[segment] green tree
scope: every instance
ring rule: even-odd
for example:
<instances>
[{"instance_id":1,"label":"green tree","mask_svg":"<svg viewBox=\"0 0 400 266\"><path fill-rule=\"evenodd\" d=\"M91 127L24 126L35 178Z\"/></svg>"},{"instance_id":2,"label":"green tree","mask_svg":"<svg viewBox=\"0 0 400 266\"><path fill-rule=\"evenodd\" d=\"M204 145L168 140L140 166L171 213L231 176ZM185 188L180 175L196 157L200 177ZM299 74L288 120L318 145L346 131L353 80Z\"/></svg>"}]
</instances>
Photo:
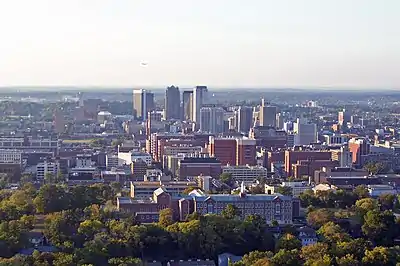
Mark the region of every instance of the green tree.
<instances>
[{"instance_id":1,"label":"green tree","mask_svg":"<svg viewBox=\"0 0 400 266\"><path fill-rule=\"evenodd\" d=\"M222 210L221 214L224 218L229 219L233 219L240 216L241 215L240 211L236 206L231 204L227 204L227 205L224 210Z\"/></svg>"},{"instance_id":2,"label":"green tree","mask_svg":"<svg viewBox=\"0 0 400 266\"><path fill-rule=\"evenodd\" d=\"M301 242L298 238L291 234L284 234L278 241L276 246L276 250L284 249L288 250L299 249L302 247Z\"/></svg>"},{"instance_id":3,"label":"green tree","mask_svg":"<svg viewBox=\"0 0 400 266\"><path fill-rule=\"evenodd\" d=\"M340 257L336 257L336 264L339 266L355 266L360 265L360 261L355 258L352 254L346 254L345 256L338 258Z\"/></svg>"},{"instance_id":4,"label":"green tree","mask_svg":"<svg viewBox=\"0 0 400 266\"><path fill-rule=\"evenodd\" d=\"M354 193L357 195L359 199L366 198L370 197L369 196L369 193L367 187L363 185L360 185L358 186L354 189Z\"/></svg>"},{"instance_id":5,"label":"green tree","mask_svg":"<svg viewBox=\"0 0 400 266\"><path fill-rule=\"evenodd\" d=\"M296 249L290 250L281 249L273 256L271 260L274 265L287 266L298 266L302 265L302 262L300 256L299 250Z\"/></svg>"},{"instance_id":6,"label":"green tree","mask_svg":"<svg viewBox=\"0 0 400 266\"><path fill-rule=\"evenodd\" d=\"M81 215L80 213L70 210L66 210L68 211L64 211L47 215L44 224L44 234L48 241L54 245L59 247L63 247L66 242L70 241L74 242L75 238L78 234L79 218Z\"/></svg>"},{"instance_id":7,"label":"green tree","mask_svg":"<svg viewBox=\"0 0 400 266\"><path fill-rule=\"evenodd\" d=\"M291 196L293 195L292 190L292 188L288 186L279 186L275 188L275 192L278 193L283 194L281 195Z\"/></svg>"},{"instance_id":8,"label":"green tree","mask_svg":"<svg viewBox=\"0 0 400 266\"><path fill-rule=\"evenodd\" d=\"M78 232L86 237L86 239L92 239L95 234L98 233L104 228L103 223L97 220L86 220L82 222L81 222L78 229Z\"/></svg>"},{"instance_id":9,"label":"green tree","mask_svg":"<svg viewBox=\"0 0 400 266\"><path fill-rule=\"evenodd\" d=\"M159 213L159 220L158 224L163 227L165 227L165 228L174 223L173 214L173 210L169 208L168 208L161 210Z\"/></svg>"},{"instance_id":10,"label":"green tree","mask_svg":"<svg viewBox=\"0 0 400 266\"><path fill-rule=\"evenodd\" d=\"M368 211L364 217L364 222L362 226L362 231L370 240L379 245L392 245L394 239L398 233L397 226L395 222L395 218L392 212L388 211L381 212L377 209Z\"/></svg>"},{"instance_id":11,"label":"green tree","mask_svg":"<svg viewBox=\"0 0 400 266\"><path fill-rule=\"evenodd\" d=\"M49 172L48 171L45 175L44 179L45 181L45 183L50 184L54 183L55 181L55 177L53 173Z\"/></svg>"},{"instance_id":12,"label":"green tree","mask_svg":"<svg viewBox=\"0 0 400 266\"><path fill-rule=\"evenodd\" d=\"M222 173L219 178L221 182L222 182L231 187L235 186L234 185L235 180L234 179L231 174L227 173Z\"/></svg>"},{"instance_id":13,"label":"green tree","mask_svg":"<svg viewBox=\"0 0 400 266\"><path fill-rule=\"evenodd\" d=\"M363 220L365 215L369 210L373 210L378 209L378 203L375 199L369 198L363 198L361 199L356 201L355 205L356 211L360 220Z\"/></svg>"},{"instance_id":14,"label":"green tree","mask_svg":"<svg viewBox=\"0 0 400 266\"><path fill-rule=\"evenodd\" d=\"M112 182L110 185L114 194L116 194L121 193L122 189L122 186L120 182Z\"/></svg>"},{"instance_id":15,"label":"green tree","mask_svg":"<svg viewBox=\"0 0 400 266\"><path fill-rule=\"evenodd\" d=\"M74 261L73 254L71 254L60 252L56 252L58 253L54 253L54 258L53 262L54 266L72 266L76 265L76 262Z\"/></svg>"},{"instance_id":16,"label":"green tree","mask_svg":"<svg viewBox=\"0 0 400 266\"><path fill-rule=\"evenodd\" d=\"M329 247L327 244L323 243L316 243L314 244L302 247L301 252L301 256L305 262L305 265L331 265L331 261L332 261L331 257L327 254L329 254Z\"/></svg>"},{"instance_id":17,"label":"green tree","mask_svg":"<svg viewBox=\"0 0 400 266\"><path fill-rule=\"evenodd\" d=\"M385 170L386 166L381 162L368 162L368 163L364 165L364 169L371 175L375 175L381 173Z\"/></svg>"},{"instance_id":18,"label":"green tree","mask_svg":"<svg viewBox=\"0 0 400 266\"><path fill-rule=\"evenodd\" d=\"M38 213L48 213L55 212L68 209L70 201L70 197L61 186L54 185L50 184L45 184L47 185L42 186L39 191L33 202Z\"/></svg>"},{"instance_id":19,"label":"green tree","mask_svg":"<svg viewBox=\"0 0 400 266\"><path fill-rule=\"evenodd\" d=\"M143 264L141 260L137 258L129 257L125 257L121 258L112 258L108 260L108 265L119 266L142 266Z\"/></svg>"},{"instance_id":20,"label":"green tree","mask_svg":"<svg viewBox=\"0 0 400 266\"><path fill-rule=\"evenodd\" d=\"M309 225L315 228L318 228L322 226L322 225L334 220L334 216L333 212L327 209L316 209L316 210L309 212L307 216L307 221Z\"/></svg>"},{"instance_id":21,"label":"green tree","mask_svg":"<svg viewBox=\"0 0 400 266\"><path fill-rule=\"evenodd\" d=\"M358 238L356 239L352 239L349 241L341 242L337 242L335 248L335 254L339 257L344 257L348 254L349 254L353 255L356 260L361 261L364 256L366 250L368 250L372 249L372 243L369 241L362 238Z\"/></svg>"},{"instance_id":22,"label":"green tree","mask_svg":"<svg viewBox=\"0 0 400 266\"><path fill-rule=\"evenodd\" d=\"M363 265L389 265L390 259L390 254L388 248L378 246L371 250L366 250L365 255L362 260Z\"/></svg>"},{"instance_id":23,"label":"green tree","mask_svg":"<svg viewBox=\"0 0 400 266\"><path fill-rule=\"evenodd\" d=\"M379 196L378 201L380 203L381 207L381 209L386 210L392 210L394 209L395 201L397 200L395 195L391 194L384 194Z\"/></svg>"},{"instance_id":24,"label":"green tree","mask_svg":"<svg viewBox=\"0 0 400 266\"><path fill-rule=\"evenodd\" d=\"M351 239L350 235L345 232L344 231L340 226L332 222L329 222L321 226L317 233L322 236L323 240L330 245L335 244L338 242L348 241Z\"/></svg>"},{"instance_id":25,"label":"green tree","mask_svg":"<svg viewBox=\"0 0 400 266\"><path fill-rule=\"evenodd\" d=\"M244 255L241 260L235 263L233 263L233 266L242 266L253 265L258 261L261 259L270 258L273 256L273 253L269 251L264 252L260 251L253 251L249 253Z\"/></svg>"},{"instance_id":26,"label":"green tree","mask_svg":"<svg viewBox=\"0 0 400 266\"><path fill-rule=\"evenodd\" d=\"M250 215L245 218L243 222L238 225L235 230L239 233L239 242L242 247L243 252L241 253L246 253L254 250L265 251L267 250L270 251L274 249L274 238L268 229L268 226L264 218L258 215Z\"/></svg>"},{"instance_id":27,"label":"green tree","mask_svg":"<svg viewBox=\"0 0 400 266\"><path fill-rule=\"evenodd\" d=\"M27 174L23 174L20 179L20 183L22 184L31 183L33 180L33 175L29 173Z\"/></svg>"}]
</instances>

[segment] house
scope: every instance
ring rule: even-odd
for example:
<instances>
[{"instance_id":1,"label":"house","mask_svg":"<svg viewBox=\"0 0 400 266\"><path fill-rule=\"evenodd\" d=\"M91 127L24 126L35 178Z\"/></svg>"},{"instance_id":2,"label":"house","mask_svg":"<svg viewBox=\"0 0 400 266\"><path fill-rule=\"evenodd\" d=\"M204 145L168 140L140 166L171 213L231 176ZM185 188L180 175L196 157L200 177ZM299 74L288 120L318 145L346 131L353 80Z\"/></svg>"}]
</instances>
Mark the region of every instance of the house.
<instances>
[{"instance_id":1,"label":"house","mask_svg":"<svg viewBox=\"0 0 400 266\"><path fill-rule=\"evenodd\" d=\"M242 258L242 256L236 256L230 253L223 253L219 255L218 256L218 266L228 266L232 263L234 263L240 261Z\"/></svg>"},{"instance_id":2,"label":"house","mask_svg":"<svg viewBox=\"0 0 400 266\"><path fill-rule=\"evenodd\" d=\"M315 230L307 226L302 226L304 227L301 227L297 230L299 234L298 237L301 242L302 246L306 246L308 245L315 244L318 240L317 235Z\"/></svg>"}]
</instances>

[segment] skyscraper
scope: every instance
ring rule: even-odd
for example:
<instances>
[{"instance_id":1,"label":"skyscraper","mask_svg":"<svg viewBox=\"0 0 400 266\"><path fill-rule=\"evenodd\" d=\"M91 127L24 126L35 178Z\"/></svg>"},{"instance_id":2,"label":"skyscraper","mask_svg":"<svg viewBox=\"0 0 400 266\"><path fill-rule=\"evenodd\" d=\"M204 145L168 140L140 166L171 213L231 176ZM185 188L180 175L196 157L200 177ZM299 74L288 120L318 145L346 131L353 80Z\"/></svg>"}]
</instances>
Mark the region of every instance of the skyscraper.
<instances>
[{"instance_id":1,"label":"skyscraper","mask_svg":"<svg viewBox=\"0 0 400 266\"><path fill-rule=\"evenodd\" d=\"M193 114L192 116L193 110L193 91L184 91L182 95L182 104L183 120L192 120L193 118Z\"/></svg>"},{"instance_id":2,"label":"skyscraper","mask_svg":"<svg viewBox=\"0 0 400 266\"><path fill-rule=\"evenodd\" d=\"M338 114L338 123L341 125L347 125L347 123L351 122L351 113L347 111L344 108L343 111L339 111Z\"/></svg>"},{"instance_id":3,"label":"skyscraper","mask_svg":"<svg viewBox=\"0 0 400 266\"><path fill-rule=\"evenodd\" d=\"M253 109L252 107L242 106L240 107L239 108L237 114L237 131L239 132L248 134L249 131L253 124Z\"/></svg>"},{"instance_id":4,"label":"skyscraper","mask_svg":"<svg viewBox=\"0 0 400 266\"><path fill-rule=\"evenodd\" d=\"M151 92L147 90L141 89L136 89L134 90L133 91L133 110L135 117L139 120L143 120L143 121L147 119L147 113L155 109L154 98L154 94Z\"/></svg>"},{"instance_id":5,"label":"skyscraper","mask_svg":"<svg viewBox=\"0 0 400 266\"><path fill-rule=\"evenodd\" d=\"M200 109L200 131L214 134L215 133L223 133L224 131L224 109L220 107L204 107Z\"/></svg>"},{"instance_id":6,"label":"skyscraper","mask_svg":"<svg viewBox=\"0 0 400 266\"><path fill-rule=\"evenodd\" d=\"M305 119L299 119L299 117L294 125L295 141L295 145L309 145L318 141L317 128L316 124L312 124L310 123Z\"/></svg>"},{"instance_id":7,"label":"skyscraper","mask_svg":"<svg viewBox=\"0 0 400 266\"><path fill-rule=\"evenodd\" d=\"M196 86L193 90L193 116L192 121L195 122L200 122L198 121L200 118L200 110L203 105L205 102L207 96L206 95L208 91L207 86Z\"/></svg>"},{"instance_id":8,"label":"skyscraper","mask_svg":"<svg viewBox=\"0 0 400 266\"><path fill-rule=\"evenodd\" d=\"M180 108L180 93L179 88L174 86L171 86L166 89L165 96L165 118L166 120L175 119L180 119L181 115Z\"/></svg>"},{"instance_id":9,"label":"skyscraper","mask_svg":"<svg viewBox=\"0 0 400 266\"><path fill-rule=\"evenodd\" d=\"M275 106L269 106L271 105L265 103L264 99L262 99L262 103L260 108L259 117L259 122L260 126L267 126L276 127L276 121L277 107Z\"/></svg>"}]
</instances>

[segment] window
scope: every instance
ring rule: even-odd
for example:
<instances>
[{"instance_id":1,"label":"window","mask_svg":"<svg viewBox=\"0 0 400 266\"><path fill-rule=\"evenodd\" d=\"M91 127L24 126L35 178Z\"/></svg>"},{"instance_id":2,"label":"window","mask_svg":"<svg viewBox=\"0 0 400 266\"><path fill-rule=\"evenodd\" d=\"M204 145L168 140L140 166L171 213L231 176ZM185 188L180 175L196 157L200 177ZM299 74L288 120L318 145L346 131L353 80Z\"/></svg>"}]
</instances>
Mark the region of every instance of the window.
<instances>
[{"instance_id":1,"label":"window","mask_svg":"<svg viewBox=\"0 0 400 266\"><path fill-rule=\"evenodd\" d=\"M213 207L213 205L212 204L208 204L207 209L207 213L213 213L214 212Z\"/></svg>"},{"instance_id":2,"label":"window","mask_svg":"<svg viewBox=\"0 0 400 266\"><path fill-rule=\"evenodd\" d=\"M281 211L281 205L280 204L276 204L275 207L275 213L276 215L280 215Z\"/></svg>"}]
</instances>

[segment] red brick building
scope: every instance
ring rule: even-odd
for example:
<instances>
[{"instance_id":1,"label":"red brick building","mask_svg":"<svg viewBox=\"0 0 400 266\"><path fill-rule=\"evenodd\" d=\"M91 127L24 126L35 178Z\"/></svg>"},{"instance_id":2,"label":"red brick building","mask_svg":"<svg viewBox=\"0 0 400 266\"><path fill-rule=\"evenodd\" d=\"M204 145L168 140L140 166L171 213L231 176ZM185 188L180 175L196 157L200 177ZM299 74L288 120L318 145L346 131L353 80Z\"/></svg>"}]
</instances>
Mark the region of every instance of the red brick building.
<instances>
[{"instance_id":1,"label":"red brick building","mask_svg":"<svg viewBox=\"0 0 400 266\"><path fill-rule=\"evenodd\" d=\"M339 166L339 162L338 161L326 160L315 160L311 161L307 160L299 160L298 162L292 165L292 171L293 175L291 175L295 178L300 178L303 176L309 176L314 177L315 170L319 170L324 167L335 167Z\"/></svg>"},{"instance_id":2,"label":"red brick building","mask_svg":"<svg viewBox=\"0 0 400 266\"><path fill-rule=\"evenodd\" d=\"M280 162L284 163L285 161L285 151L269 151L268 153L267 164L267 168L270 169L271 169L271 163L276 163Z\"/></svg>"},{"instance_id":3,"label":"red brick building","mask_svg":"<svg viewBox=\"0 0 400 266\"><path fill-rule=\"evenodd\" d=\"M209 144L209 153L210 157L215 157L222 163L220 164L224 166L229 164L230 165L236 165L236 147L237 149L236 139L232 138L220 138L210 137Z\"/></svg>"},{"instance_id":4,"label":"red brick building","mask_svg":"<svg viewBox=\"0 0 400 266\"><path fill-rule=\"evenodd\" d=\"M256 165L256 140L242 138L244 139L237 139L236 158L236 165Z\"/></svg>"},{"instance_id":5,"label":"red brick building","mask_svg":"<svg viewBox=\"0 0 400 266\"><path fill-rule=\"evenodd\" d=\"M184 198L171 197L167 190L163 188L159 188L155 190L152 197L148 199L144 199L136 200L134 198L120 197L117 198L117 206L118 210L123 212L134 213L136 218L138 222L147 223L158 221L158 212L164 209L169 208L173 210L174 218L176 220L186 220L187 215L193 212L193 206L188 199Z\"/></svg>"},{"instance_id":6,"label":"red brick building","mask_svg":"<svg viewBox=\"0 0 400 266\"><path fill-rule=\"evenodd\" d=\"M330 151L310 150L291 150L289 151L285 151L285 171L288 177L289 176L293 176L293 164L299 163L297 162L299 161L316 161L321 160L330 161L331 159L331 153Z\"/></svg>"},{"instance_id":7,"label":"red brick building","mask_svg":"<svg viewBox=\"0 0 400 266\"><path fill-rule=\"evenodd\" d=\"M179 162L179 175L180 179L186 179L186 177L191 177L203 175L204 176L210 176L215 178L219 177L222 171L221 168L221 163L218 159L214 158L191 157L189 158L185 158Z\"/></svg>"}]
</instances>

